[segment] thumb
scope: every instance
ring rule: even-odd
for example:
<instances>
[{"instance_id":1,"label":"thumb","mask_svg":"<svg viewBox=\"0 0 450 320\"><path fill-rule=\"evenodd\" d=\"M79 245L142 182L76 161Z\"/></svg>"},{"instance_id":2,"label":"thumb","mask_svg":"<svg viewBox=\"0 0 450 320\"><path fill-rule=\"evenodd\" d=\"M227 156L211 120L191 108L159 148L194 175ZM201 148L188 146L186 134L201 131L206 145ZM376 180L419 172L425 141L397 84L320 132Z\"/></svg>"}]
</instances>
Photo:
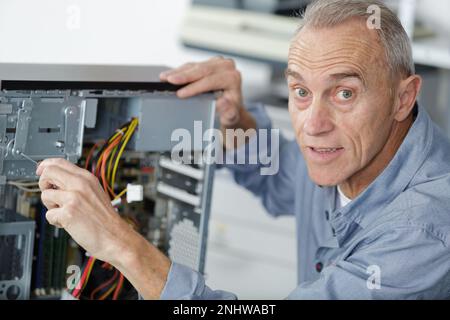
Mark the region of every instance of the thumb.
<instances>
[{"instance_id":1,"label":"thumb","mask_svg":"<svg viewBox=\"0 0 450 320\"><path fill-rule=\"evenodd\" d=\"M225 126L231 126L236 124L239 120L239 107L228 99L224 97L223 97L217 101L217 112L218 112L220 116L221 124Z\"/></svg>"}]
</instances>

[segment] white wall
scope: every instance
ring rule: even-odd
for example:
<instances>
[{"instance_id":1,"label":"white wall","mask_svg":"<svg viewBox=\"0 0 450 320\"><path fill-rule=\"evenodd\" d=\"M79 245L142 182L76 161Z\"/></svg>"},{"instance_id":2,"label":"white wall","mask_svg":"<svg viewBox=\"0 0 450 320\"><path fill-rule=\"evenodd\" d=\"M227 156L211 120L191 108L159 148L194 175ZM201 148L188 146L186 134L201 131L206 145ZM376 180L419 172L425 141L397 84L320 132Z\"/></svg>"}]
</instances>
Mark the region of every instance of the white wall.
<instances>
[{"instance_id":1,"label":"white wall","mask_svg":"<svg viewBox=\"0 0 450 320\"><path fill-rule=\"evenodd\" d=\"M450 17L449 19L450 11L450 0L419 0L417 8L417 16L431 26L435 28L448 34L450 34Z\"/></svg>"},{"instance_id":2,"label":"white wall","mask_svg":"<svg viewBox=\"0 0 450 320\"><path fill-rule=\"evenodd\" d=\"M182 17L189 3L187 0L26 0L0 0L0 61L7 62L98 63L145 64L173 64L182 59L181 52L176 40Z\"/></svg>"}]
</instances>

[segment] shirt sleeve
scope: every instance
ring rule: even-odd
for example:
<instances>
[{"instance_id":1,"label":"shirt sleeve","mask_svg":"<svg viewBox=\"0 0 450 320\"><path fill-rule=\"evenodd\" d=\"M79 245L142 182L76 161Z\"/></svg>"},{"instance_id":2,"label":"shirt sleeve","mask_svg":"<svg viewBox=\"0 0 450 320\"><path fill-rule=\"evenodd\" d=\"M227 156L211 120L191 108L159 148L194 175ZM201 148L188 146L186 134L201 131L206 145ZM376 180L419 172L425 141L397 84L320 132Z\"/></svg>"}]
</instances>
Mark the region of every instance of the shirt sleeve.
<instances>
[{"instance_id":1,"label":"shirt sleeve","mask_svg":"<svg viewBox=\"0 0 450 320\"><path fill-rule=\"evenodd\" d=\"M206 286L204 277L199 273L183 265L173 262L172 263L168 276L166 284L159 299L166 300L236 300L237 298L235 294L220 290L213 290Z\"/></svg>"},{"instance_id":2,"label":"shirt sleeve","mask_svg":"<svg viewBox=\"0 0 450 320\"><path fill-rule=\"evenodd\" d=\"M236 182L260 198L264 206L270 214L274 216L289 215L294 215L294 191L298 181L295 181L295 175L301 155L297 142L288 140L282 136L278 130L273 130L270 119L267 114L263 105L259 104L254 104L249 106L248 111L252 114L256 121L257 125L257 134L251 137L248 143L235 150L225 152L225 163L223 166L230 170ZM239 162L238 159L245 159L245 163Z\"/></svg>"}]
</instances>

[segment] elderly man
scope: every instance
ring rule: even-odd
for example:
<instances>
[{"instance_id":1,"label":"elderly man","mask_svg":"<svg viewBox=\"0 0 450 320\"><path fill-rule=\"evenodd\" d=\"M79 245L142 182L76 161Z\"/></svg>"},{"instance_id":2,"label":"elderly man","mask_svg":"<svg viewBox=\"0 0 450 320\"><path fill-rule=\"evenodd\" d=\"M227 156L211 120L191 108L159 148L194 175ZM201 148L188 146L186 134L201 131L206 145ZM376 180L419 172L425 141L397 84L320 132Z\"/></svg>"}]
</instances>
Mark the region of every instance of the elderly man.
<instances>
[{"instance_id":1,"label":"elderly man","mask_svg":"<svg viewBox=\"0 0 450 320\"><path fill-rule=\"evenodd\" d=\"M296 216L298 235L298 283L288 298L297 299L440 299L450 298L450 144L416 101L421 85L421 78L415 74L410 42L395 14L378 1L346 0L318 0L309 6L291 45L286 73L289 89L289 108L297 142L291 142L282 138L278 146L271 145L271 151L279 157L280 171L274 176L260 176L260 165L228 165L237 182L258 195L269 212L275 216L288 214ZM114 211L95 178L87 172L65 161L47 159L38 168L43 201L49 209L47 217L50 222L66 229L78 243L96 257L117 267L145 298L224 299L235 298L234 294L210 289L200 274L186 267L170 261L124 223ZM262 106L243 107L239 74L231 60L215 58L205 62L190 64L161 74L162 81L187 85L177 93L182 98L213 90L223 90L224 94L217 102L223 128L271 128ZM368 8L372 3L380 7L380 29L370 27ZM246 152L246 147L259 138L253 135L247 145L240 146L236 152Z\"/></svg>"}]
</instances>

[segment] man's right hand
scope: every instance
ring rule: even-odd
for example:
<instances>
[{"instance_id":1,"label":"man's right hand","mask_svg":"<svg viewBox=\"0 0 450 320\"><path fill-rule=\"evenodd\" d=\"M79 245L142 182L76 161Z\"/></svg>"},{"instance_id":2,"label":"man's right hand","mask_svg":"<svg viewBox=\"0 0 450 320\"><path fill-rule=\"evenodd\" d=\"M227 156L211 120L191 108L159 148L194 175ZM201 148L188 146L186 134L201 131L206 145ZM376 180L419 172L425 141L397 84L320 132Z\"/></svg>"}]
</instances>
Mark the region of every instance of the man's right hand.
<instances>
[{"instance_id":1,"label":"man's right hand","mask_svg":"<svg viewBox=\"0 0 450 320\"><path fill-rule=\"evenodd\" d=\"M207 61L196 63L188 63L174 69L161 73L160 79L176 85L184 85L184 87L177 92L178 97L185 98L212 91L221 91L224 93L217 99L216 106L216 110L220 117L220 121L223 129L231 128L235 129L240 128L246 130L257 126L252 116L248 113L243 105L242 91L241 86L241 73L236 69L235 62L231 59L226 59L222 57L215 57Z\"/></svg>"}]
</instances>

